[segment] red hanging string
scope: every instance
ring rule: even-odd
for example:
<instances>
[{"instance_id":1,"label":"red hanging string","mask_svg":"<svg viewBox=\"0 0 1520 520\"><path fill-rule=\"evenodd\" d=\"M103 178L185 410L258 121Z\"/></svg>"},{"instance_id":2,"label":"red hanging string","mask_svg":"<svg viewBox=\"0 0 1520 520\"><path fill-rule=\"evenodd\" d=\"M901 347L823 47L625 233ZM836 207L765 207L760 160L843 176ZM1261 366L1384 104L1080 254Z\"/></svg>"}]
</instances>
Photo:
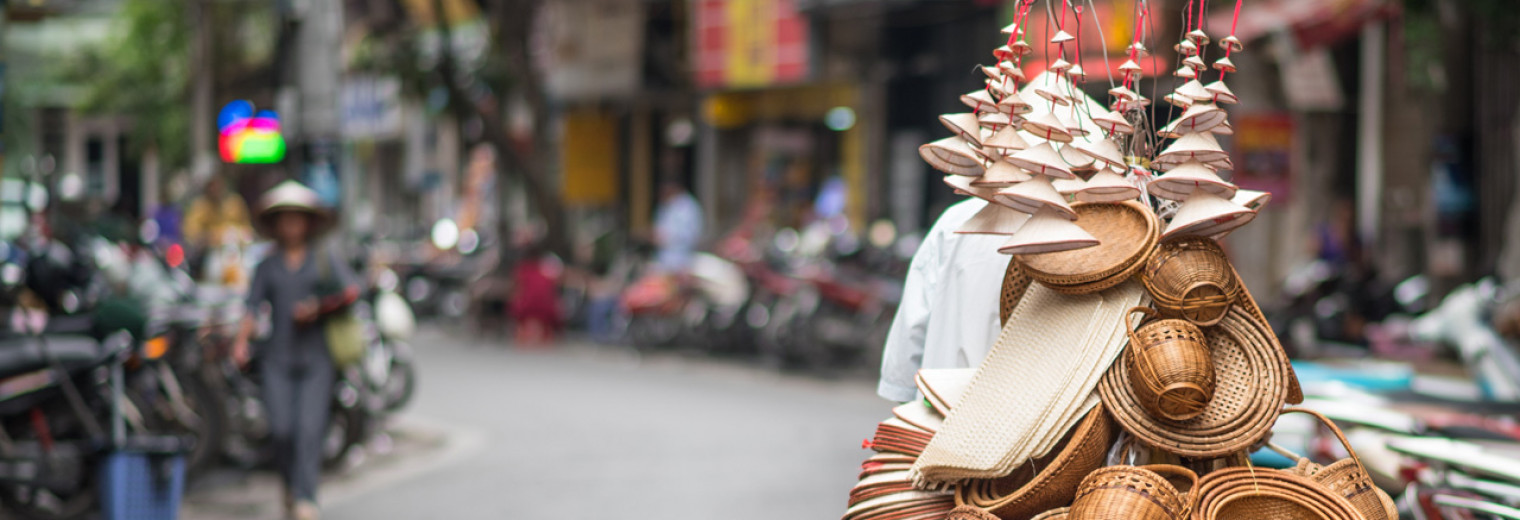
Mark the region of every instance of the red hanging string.
<instances>
[{"instance_id":1,"label":"red hanging string","mask_svg":"<svg viewBox=\"0 0 1520 520\"><path fill-rule=\"evenodd\" d=\"M1195 29L1202 30L1204 26L1204 17L1207 0L1198 0L1197 13L1195 17L1195 21L1196 25Z\"/></svg>"},{"instance_id":2,"label":"red hanging string","mask_svg":"<svg viewBox=\"0 0 1520 520\"><path fill-rule=\"evenodd\" d=\"M1076 24L1075 44L1076 46L1075 61L1079 67L1081 67L1083 51L1081 34L1082 36L1082 7L1078 5L1075 6Z\"/></svg>"}]
</instances>

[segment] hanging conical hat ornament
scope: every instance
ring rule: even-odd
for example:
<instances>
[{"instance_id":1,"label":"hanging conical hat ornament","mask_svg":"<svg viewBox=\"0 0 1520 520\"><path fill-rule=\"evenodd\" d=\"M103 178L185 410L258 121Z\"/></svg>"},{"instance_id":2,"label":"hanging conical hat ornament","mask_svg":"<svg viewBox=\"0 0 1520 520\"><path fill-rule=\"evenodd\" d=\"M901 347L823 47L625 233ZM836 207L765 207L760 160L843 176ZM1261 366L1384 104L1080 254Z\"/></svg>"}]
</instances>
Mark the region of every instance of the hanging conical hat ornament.
<instances>
[{"instance_id":1,"label":"hanging conical hat ornament","mask_svg":"<svg viewBox=\"0 0 1520 520\"><path fill-rule=\"evenodd\" d=\"M955 175L968 176L978 176L983 174L985 167L984 159L963 139L957 136L943 139L923 145L919 149L921 157L932 166L942 172Z\"/></svg>"},{"instance_id":2,"label":"hanging conical hat ornament","mask_svg":"<svg viewBox=\"0 0 1520 520\"><path fill-rule=\"evenodd\" d=\"M1211 129L1210 132L1217 135L1234 135L1234 130L1232 125L1227 121Z\"/></svg>"},{"instance_id":3,"label":"hanging conical hat ornament","mask_svg":"<svg viewBox=\"0 0 1520 520\"><path fill-rule=\"evenodd\" d=\"M1005 112L1009 112L1016 115L1022 115L1027 114L1033 111L1033 106L1027 101L1023 97L1018 91L1011 91L1004 94L1002 98L998 101L999 107L1003 108Z\"/></svg>"},{"instance_id":4,"label":"hanging conical hat ornament","mask_svg":"<svg viewBox=\"0 0 1520 520\"><path fill-rule=\"evenodd\" d=\"M1016 166L1023 168L1033 174L1049 175L1064 178L1070 178L1074 176L1063 157L1056 151L1049 141L1046 141L1029 147L1012 155L1008 160Z\"/></svg>"},{"instance_id":5,"label":"hanging conical hat ornament","mask_svg":"<svg viewBox=\"0 0 1520 520\"><path fill-rule=\"evenodd\" d=\"M1200 101L1189 106L1182 116L1176 120L1177 130L1184 133L1207 131L1225 122L1228 116L1224 110L1213 104Z\"/></svg>"},{"instance_id":6,"label":"hanging conical hat ornament","mask_svg":"<svg viewBox=\"0 0 1520 520\"><path fill-rule=\"evenodd\" d=\"M1212 100L1217 103L1234 104L1238 103L1239 99L1221 79L1204 86L1204 89L1212 95Z\"/></svg>"},{"instance_id":7,"label":"hanging conical hat ornament","mask_svg":"<svg viewBox=\"0 0 1520 520\"><path fill-rule=\"evenodd\" d=\"M1185 56L1196 56L1199 52L1199 48L1197 44L1190 40L1184 39L1173 47L1175 51Z\"/></svg>"},{"instance_id":8,"label":"hanging conical hat ornament","mask_svg":"<svg viewBox=\"0 0 1520 520\"><path fill-rule=\"evenodd\" d=\"M1063 30L1058 30L1052 38L1051 37L1050 43L1055 44L1063 44L1075 40L1075 37L1069 33Z\"/></svg>"},{"instance_id":9,"label":"hanging conical hat ornament","mask_svg":"<svg viewBox=\"0 0 1520 520\"><path fill-rule=\"evenodd\" d=\"M1186 201L1197 192L1208 192L1222 198L1233 198L1238 190L1236 186L1221 179L1213 169L1198 161L1188 161L1171 169L1164 174L1153 179L1147 186L1148 193L1154 196L1177 201Z\"/></svg>"},{"instance_id":10,"label":"hanging conical hat ornament","mask_svg":"<svg viewBox=\"0 0 1520 520\"><path fill-rule=\"evenodd\" d=\"M1220 46L1228 52L1238 52L1243 51L1243 45L1239 39L1232 34L1232 35L1222 39L1219 43Z\"/></svg>"},{"instance_id":11,"label":"hanging conical hat ornament","mask_svg":"<svg viewBox=\"0 0 1520 520\"><path fill-rule=\"evenodd\" d=\"M1175 164L1181 164L1191 159L1196 159L1202 162L1211 162L1221 159L1228 159L1228 154L1221 149L1217 141L1209 132L1195 132L1187 133L1175 141L1158 155L1153 163L1159 162Z\"/></svg>"},{"instance_id":12,"label":"hanging conical hat ornament","mask_svg":"<svg viewBox=\"0 0 1520 520\"><path fill-rule=\"evenodd\" d=\"M1020 56L1010 45L1003 45L993 50L993 56L999 60L1009 60L1014 59Z\"/></svg>"},{"instance_id":13,"label":"hanging conical hat ornament","mask_svg":"<svg viewBox=\"0 0 1520 520\"><path fill-rule=\"evenodd\" d=\"M1048 70L1058 73L1062 73L1070 69L1074 65L1062 58L1057 58L1054 62L1050 63L1047 67Z\"/></svg>"},{"instance_id":14,"label":"hanging conical hat ornament","mask_svg":"<svg viewBox=\"0 0 1520 520\"><path fill-rule=\"evenodd\" d=\"M1217 59L1213 64L1213 69L1228 73L1235 73L1237 70L1231 59L1227 56Z\"/></svg>"},{"instance_id":15,"label":"hanging conical hat ornament","mask_svg":"<svg viewBox=\"0 0 1520 520\"><path fill-rule=\"evenodd\" d=\"M1060 194L1070 199L1076 193L1082 190L1087 185L1086 181L1079 177L1075 177L1070 179L1063 179L1057 178L1051 180L1051 184L1056 190Z\"/></svg>"},{"instance_id":16,"label":"hanging conical hat ornament","mask_svg":"<svg viewBox=\"0 0 1520 520\"><path fill-rule=\"evenodd\" d=\"M979 146L981 143L980 124L978 117L975 113L942 114L939 119L945 127L969 142Z\"/></svg>"},{"instance_id":17,"label":"hanging conical hat ornament","mask_svg":"<svg viewBox=\"0 0 1520 520\"><path fill-rule=\"evenodd\" d=\"M1069 97L1059 92L1058 87L1051 85L1040 85L1033 88L1032 91L1042 98L1056 105L1065 106L1069 105L1071 101Z\"/></svg>"},{"instance_id":18,"label":"hanging conical hat ornament","mask_svg":"<svg viewBox=\"0 0 1520 520\"><path fill-rule=\"evenodd\" d=\"M1121 115L1113 111L1104 110L1092 118L1095 123L1104 130L1112 134L1131 134L1135 131L1133 125Z\"/></svg>"},{"instance_id":19,"label":"hanging conical hat ornament","mask_svg":"<svg viewBox=\"0 0 1520 520\"><path fill-rule=\"evenodd\" d=\"M1240 227L1254 219L1256 212L1206 191L1200 191L1181 205L1162 234L1162 240L1183 236L1220 236Z\"/></svg>"},{"instance_id":20,"label":"hanging conical hat ornament","mask_svg":"<svg viewBox=\"0 0 1520 520\"><path fill-rule=\"evenodd\" d=\"M986 108L992 108L997 106L997 101L985 90L980 89L963 95L960 98L961 102L972 109L975 112L980 111Z\"/></svg>"},{"instance_id":21,"label":"hanging conical hat ornament","mask_svg":"<svg viewBox=\"0 0 1520 520\"><path fill-rule=\"evenodd\" d=\"M1036 175L1029 180L999 190L995 199L999 203L1019 211L1032 214L1047 208L1066 219L1073 220L1077 218L1075 211L1071 208L1066 199L1054 186L1050 177L1043 175Z\"/></svg>"},{"instance_id":22,"label":"hanging conical hat ornament","mask_svg":"<svg viewBox=\"0 0 1520 520\"><path fill-rule=\"evenodd\" d=\"M978 122L984 127L995 130L1000 127L1011 124L1011 119L1009 115L1001 112L989 110L978 115Z\"/></svg>"},{"instance_id":23,"label":"hanging conical hat ornament","mask_svg":"<svg viewBox=\"0 0 1520 520\"><path fill-rule=\"evenodd\" d=\"M988 80L988 81L1000 83L1004 78L1004 73L998 66L981 66L981 69Z\"/></svg>"},{"instance_id":24,"label":"hanging conical hat ornament","mask_svg":"<svg viewBox=\"0 0 1520 520\"><path fill-rule=\"evenodd\" d=\"M1157 130L1157 135L1164 138L1174 139L1182 137L1183 133L1177 130L1181 121L1180 118L1169 123L1165 126Z\"/></svg>"},{"instance_id":25,"label":"hanging conical hat ornament","mask_svg":"<svg viewBox=\"0 0 1520 520\"><path fill-rule=\"evenodd\" d=\"M1208 66L1200 56L1194 55L1183 60L1183 65L1192 68L1196 71L1206 69Z\"/></svg>"},{"instance_id":26,"label":"hanging conical hat ornament","mask_svg":"<svg viewBox=\"0 0 1520 520\"><path fill-rule=\"evenodd\" d=\"M1003 73L1004 79L1013 79L1019 81L1025 81L1025 75L1022 69L1014 62L1005 60L999 63L998 70Z\"/></svg>"},{"instance_id":27,"label":"hanging conical hat ornament","mask_svg":"<svg viewBox=\"0 0 1520 520\"><path fill-rule=\"evenodd\" d=\"M1195 100L1190 97L1174 91L1173 93L1169 94L1162 99L1180 108L1188 108Z\"/></svg>"},{"instance_id":28,"label":"hanging conical hat ornament","mask_svg":"<svg viewBox=\"0 0 1520 520\"><path fill-rule=\"evenodd\" d=\"M969 196L975 197L991 203L997 203L996 196L999 189L993 188L974 187L971 183L974 178L972 177L956 175L948 175L942 178L946 185L954 189L956 193Z\"/></svg>"},{"instance_id":29,"label":"hanging conical hat ornament","mask_svg":"<svg viewBox=\"0 0 1520 520\"><path fill-rule=\"evenodd\" d=\"M1241 189L1236 192L1235 196L1231 198L1231 202L1238 204L1254 211L1259 211L1272 201L1271 192Z\"/></svg>"},{"instance_id":30,"label":"hanging conical hat ornament","mask_svg":"<svg viewBox=\"0 0 1520 520\"><path fill-rule=\"evenodd\" d=\"M955 233L964 234L978 234L1012 236L1031 216L997 204L987 204L959 228Z\"/></svg>"},{"instance_id":31,"label":"hanging conical hat ornament","mask_svg":"<svg viewBox=\"0 0 1520 520\"><path fill-rule=\"evenodd\" d=\"M971 186L982 188L1002 189L1030 180L1033 176L1004 160L994 160L986 170L984 174L971 180Z\"/></svg>"},{"instance_id":32,"label":"hanging conical hat ornament","mask_svg":"<svg viewBox=\"0 0 1520 520\"><path fill-rule=\"evenodd\" d=\"M1080 249L1098 245L1099 241L1080 226L1049 209L1044 209L1032 215L1004 245L999 248L999 253L1011 255L1046 253Z\"/></svg>"},{"instance_id":33,"label":"hanging conical hat ornament","mask_svg":"<svg viewBox=\"0 0 1520 520\"><path fill-rule=\"evenodd\" d=\"M1189 79L1195 79L1197 76L1197 72L1193 68L1186 66L1182 66L1175 71L1173 75L1180 78Z\"/></svg>"},{"instance_id":34,"label":"hanging conical hat ornament","mask_svg":"<svg viewBox=\"0 0 1520 520\"><path fill-rule=\"evenodd\" d=\"M1200 29L1195 29L1186 34L1187 39L1191 40L1200 47L1206 45L1210 42L1210 38Z\"/></svg>"},{"instance_id":35,"label":"hanging conical hat ornament","mask_svg":"<svg viewBox=\"0 0 1520 520\"><path fill-rule=\"evenodd\" d=\"M1137 59L1143 57L1149 56L1150 52L1146 46L1141 42L1137 40L1127 48L1127 52L1130 53L1132 59ZM1136 38L1140 37L1137 33Z\"/></svg>"},{"instance_id":36,"label":"hanging conical hat ornament","mask_svg":"<svg viewBox=\"0 0 1520 520\"><path fill-rule=\"evenodd\" d=\"M1122 202L1135 199L1140 196L1141 190L1133 185L1122 176L1108 168L1103 168L1094 173L1086 182L1084 187L1076 192L1075 196L1076 200L1084 202L1103 202L1107 203Z\"/></svg>"},{"instance_id":37,"label":"hanging conical hat ornament","mask_svg":"<svg viewBox=\"0 0 1520 520\"><path fill-rule=\"evenodd\" d=\"M1075 82L1085 82L1087 78L1087 74L1080 64L1080 63L1073 65L1067 72L1068 78Z\"/></svg>"},{"instance_id":38,"label":"hanging conical hat ornament","mask_svg":"<svg viewBox=\"0 0 1520 520\"><path fill-rule=\"evenodd\" d=\"M1019 134L1018 128L1011 125L1005 125L994 131L991 136L986 139L984 143L984 147L1001 151L1005 153L1009 153L1027 148L1028 144Z\"/></svg>"},{"instance_id":39,"label":"hanging conical hat ornament","mask_svg":"<svg viewBox=\"0 0 1520 520\"><path fill-rule=\"evenodd\" d=\"M1064 107L1055 111L1057 118L1072 136L1077 137L1084 137L1090 134L1090 130L1086 129L1075 111L1077 107L1075 105L1069 108Z\"/></svg>"},{"instance_id":40,"label":"hanging conical hat ornament","mask_svg":"<svg viewBox=\"0 0 1520 520\"><path fill-rule=\"evenodd\" d=\"M1204 101L1212 99L1213 95L1202 87L1203 86L1197 79L1186 82L1175 91L1178 93L1199 101Z\"/></svg>"},{"instance_id":41,"label":"hanging conical hat ornament","mask_svg":"<svg viewBox=\"0 0 1520 520\"><path fill-rule=\"evenodd\" d=\"M1058 152L1068 168L1075 174L1086 174L1097 170L1101 164L1097 163L1093 158L1077 149L1072 145L1069 144L1058 148Z\"/></svg>"},{"instance_id":42,"label":"hanging conical hat ornament","mask_svg":"<svg viewBox=\"0 0 1520 520\"><path fill-rule=\"evenodd\" d=\"M1104 138L1088 143L1078 143L1070 146L1095 160L1107 166L1121 168L1127 166L1124 157L1117 144L1113 140Z\"/></svg>"},{"instance_id":43,"label":"hanging conical hat ornament","mask_svg":"<svg viewBox=\"0 0 1520 520\"><path fill-rule=\"evenodd\" d=\"M1139 73L1143 70L1139 64L1133 59L1129 59L1122 64L1119 68L1120 71L1125 74L1135 74Z\"/></svg>"},{"instance_id":44,"label":"hanging conical hat ornament","mask_svg":"<svg viewBox=\"0 0 1520 520\"><path fill-rule=\"evenodd\" d=\"M1023 129L1033 135L1040 138L1064 143L1073 141L1073 136L1063 121L1052 112L1044 112L1028 118L1024 121Z\"/></svg>"}]
</instances>

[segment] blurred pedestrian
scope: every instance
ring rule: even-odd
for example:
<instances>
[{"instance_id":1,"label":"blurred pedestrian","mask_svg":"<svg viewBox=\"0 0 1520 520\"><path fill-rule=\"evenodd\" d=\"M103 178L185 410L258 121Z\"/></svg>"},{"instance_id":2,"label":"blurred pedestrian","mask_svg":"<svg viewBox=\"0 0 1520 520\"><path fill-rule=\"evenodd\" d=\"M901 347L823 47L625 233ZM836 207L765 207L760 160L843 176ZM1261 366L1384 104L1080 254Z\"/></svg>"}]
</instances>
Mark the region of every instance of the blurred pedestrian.
<instances>
[{"instance_id":1,"label":"blurred pedestrian","mask_svg":"<svg viewBox=\"0 0 1520 520\"><path fill-rule=\"evenodd\" d=\"M563 322L558 301L559 290L558 281L562 269L558 260L546 252L536 239L523 248L523 255L515 265L513 273L513 291L509 305L509 312L516 322L515 336L518 343L528 345L548 343L559 333Z\"/></svg>"},{"instance_id":2,"label":"blurred pedestrian","mask_svg":"<svg viewBox=\"0 0 1520 520\"><path fill-rule=\"evenodd\" d=\"M703 210L697 200L681 184L668 180L661 188L661 202L656 212L654 224L657 268L668 274L685 274L689 272L696 250L697 245L702 236L704 225Z\"/></svg>"},{"instance_id":3,"label":"blurred pedestrian","mask_svg":"<svg viewBox=\"0 0 1520 520\"><path fill-rule=\"evenodd\" d=\"M270 334L259 346L258 359L276 461L285 489L284 503L289 519L315 520L320 516L316 503L322 458L323 437L326 430L335 370L323 326L325 318L348 307L357 299L358 288L350 268L331 247L318 247L318 238L333 226L334 216L320 207L318 194L295 181L286 181L263 195L257 221L260 233L275 240L275 249L256 266L247 298L247 308L252 311L268 306ZM240 364L250 359L249 339L256 322L251 312L244 320L232 352Z\"/></svg>"},{"instance_id":4,"label":"blurred pedestrian","mask_svg":"<svg viewBox=\"0 0 1520 520\"><path fill-rule=\"evenodd\" d=\"M982 200L971 198L947 208L935 223L913 257L905 283L902 301L890 329L884 349L878 395L895 403L915 400L917 390L914 377L921 368L969 368L980 363L1000 332L999 301L1002 282L1010 258L997 251L1007 237L991 235L959 234L955 232L987 204Z\"/></svg>"},{"instance_id":5,"label":"blurred pedestrian","mask_svg":"<svg viewBox=\"0 0 1520 520\"><path fill-rule=\"evenodd\" d=\"M185 241L194 251L201 252L221 245L231 237L244 238L251 236L251 228L248 215L248 210L241 196L227 191L223 179L214 175L204 186L201 195L191 202L184 216L182 224Z\"/></svg>"}]
</instances>

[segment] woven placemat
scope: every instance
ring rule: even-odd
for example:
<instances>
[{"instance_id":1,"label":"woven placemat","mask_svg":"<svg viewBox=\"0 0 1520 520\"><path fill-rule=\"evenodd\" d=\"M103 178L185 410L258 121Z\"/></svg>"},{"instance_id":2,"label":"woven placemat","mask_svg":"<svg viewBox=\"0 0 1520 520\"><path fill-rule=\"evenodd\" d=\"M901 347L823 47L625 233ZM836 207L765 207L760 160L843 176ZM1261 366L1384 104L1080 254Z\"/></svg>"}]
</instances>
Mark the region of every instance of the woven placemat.
<instances>
[{"instance_id":1,"label":"woven placemat","mask_svg":"<svg viewBox=\"0 0 1520 520\"><path fill-rule=\"evenodd\" d=\"M1024 271L1017 259L1010 259L1003 281L1000 302L1000 324L1006 324L1014 309L1027 290L1032 280Z\"/></svg>"}]
</instances>

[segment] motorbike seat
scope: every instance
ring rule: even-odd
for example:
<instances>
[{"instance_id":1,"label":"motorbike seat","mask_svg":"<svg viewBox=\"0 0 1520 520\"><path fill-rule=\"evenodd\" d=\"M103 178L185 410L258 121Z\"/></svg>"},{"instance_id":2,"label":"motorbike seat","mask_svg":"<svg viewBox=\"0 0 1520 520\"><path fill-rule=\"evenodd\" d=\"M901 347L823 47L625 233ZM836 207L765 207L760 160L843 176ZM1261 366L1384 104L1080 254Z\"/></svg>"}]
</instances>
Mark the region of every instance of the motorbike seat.
<instances>
[{"instance_id":1,"label":"motorbike seat","mask_svg":"<svg viewBox=\"0 0 1520 520\"><path fill-rule=\"evenodd\" d=\"M100 362L106 353L100 342L87 336L67 335L48 335L44 337L24 336L12 337L0 340L0 378L43 369L49 366L54 359L66 369L90 366Z\"/></svg>"}]
</instances>

